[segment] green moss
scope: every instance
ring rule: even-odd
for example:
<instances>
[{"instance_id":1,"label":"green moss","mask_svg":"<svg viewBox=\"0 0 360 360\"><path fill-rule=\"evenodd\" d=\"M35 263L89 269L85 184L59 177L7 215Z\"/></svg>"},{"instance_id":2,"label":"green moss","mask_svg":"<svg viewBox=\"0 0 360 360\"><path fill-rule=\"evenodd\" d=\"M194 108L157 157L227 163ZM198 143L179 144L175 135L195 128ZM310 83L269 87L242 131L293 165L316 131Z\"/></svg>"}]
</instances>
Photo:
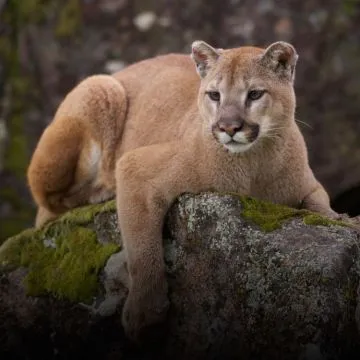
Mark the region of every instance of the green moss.
<instances>
[{"instance_id":1,"label":"green moss","mask_svg":"<svg viewBox=\"0 0 360 360\"><path fill-rule=\"evenodd\" d=\"M275 230L281 227L284 222L289 219L304 214L304 210L299 210L284 206L268 202L258 200L253 198L240 196L243 206L242 216L246 219L250 220L259 226L263 231L268 232Z\"/></svg>"},{"instance_id":2,"label":"green moss","mask_svg":"<svg viewBox=\"0 0 360 360\"><path fill-rule=\"evenodd\" d=\"M76 208L69 212L68 212L61 216L60 221L67 223L85 224L91 222L95 215L101 212L103 213L116 210L116 206L115 199L107 202L98 204L80 207Z\"/></svg>"},{"instance_id":3,"label":"green moss","mask_svg":"<svg viewBox=\"0 0 360 360\"><path fill-rule=\"evenodd\" d=\"M311 213L304 216L303 215L303 220L305 224L310 225L317 225L328 226L332 225L343 226L347 226L347 224L341 221L332 220L315 213Z\"/></svg>"},{"instance_id":4,"label":"green moss","mask_svg":"<svg viewBox=\"0 0 360 360\"><path fill-rule=\"evenodd\" d=\"M61 37L68 37L74 34L79 28L81 24L81 9L79 0L67 0L66 4L61 8L58 19L56 28L55 30L56 36Z\"/></svg>"},{"instance_id":5,"label":"green moss","mask_svg":"<svg viewBox=\"0 0 360 360\"><path fill-rule=\"evenodd\" d=\"M329 226L333 225L342 226L347 226L351 225L344 222L332 220L320 215L321 214L313 213L304 209L301 210L256 199L249 197L239 196L242 202L243 206L242 216L246 219L250 220L256 224L265 232L270 232L280 228L286 220L296 217L301 217L306 225L318 225Z\"/></svg>"},{"instance_id":6,"label":"green moss","mask_svg":"<svg viewBox=\"0 0 360 360\"><path fill-rule=\"evenodd\" d=\"M26 290L30 295L37 296L50 293L56 297L73 301L89 302L96 293L98 286L97 276L111 254L119 250L119 246L113 243L102 245L97 241L96 232L84 226L82 222L85 218L79 218L75 213L72 219L70 211L67 217L62 217L38 230L32 229L27 230L7 240L0 248L0 267L8 270L22 266L28 269L28 273L25 279ZM112 204L87 207L88 213L96 213L109 210ZM75 222L80 219L80 224Z\"/></svg>"}]
</instances>

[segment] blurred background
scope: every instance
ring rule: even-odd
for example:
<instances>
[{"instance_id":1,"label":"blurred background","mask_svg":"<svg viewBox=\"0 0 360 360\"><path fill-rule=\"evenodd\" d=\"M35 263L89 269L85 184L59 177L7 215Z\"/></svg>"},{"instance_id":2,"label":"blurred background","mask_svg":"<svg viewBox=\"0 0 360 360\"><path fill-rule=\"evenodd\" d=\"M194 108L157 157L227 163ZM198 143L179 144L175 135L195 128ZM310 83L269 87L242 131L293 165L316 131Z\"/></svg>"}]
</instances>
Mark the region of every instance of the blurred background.
<instances>
[{"instance_id":1,"label":"blurred background","mask_svg":"<svg viewBox=\"0 0 360 360\"><path fill-rule=\"evenodd\" d=\"M46 125L51 121L55 110L66 93L83 78L93 73L112 73L135 61L162 53L175 52L189 53L191 41L202 39L217 47L234 47L253 44L264 47L277 40L289 41L296 47L299 57L296 76L297 118L307 124L299 124L308 144L311 167L329 192L335 209L353 215L360 214L360 0L195 0L0 0L0 241L33 224L35 208L27 188L25 173L35 145Z\"/></svg>"}]
</instances>

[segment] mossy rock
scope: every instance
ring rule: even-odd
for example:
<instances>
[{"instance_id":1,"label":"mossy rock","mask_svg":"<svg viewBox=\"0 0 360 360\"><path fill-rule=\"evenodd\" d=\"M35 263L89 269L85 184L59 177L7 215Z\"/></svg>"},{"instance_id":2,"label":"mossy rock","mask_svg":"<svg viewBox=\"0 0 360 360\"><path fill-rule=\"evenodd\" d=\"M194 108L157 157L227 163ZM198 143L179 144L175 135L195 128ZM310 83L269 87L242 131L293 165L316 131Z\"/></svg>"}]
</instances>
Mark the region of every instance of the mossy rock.
<instances>
[{"instance_id":1,"label":"mossy rock","mask_svg":"<svg viewBox=\"0 0 360 360\"><path fill-rule=\"evenodd\" d=\"M0 270L24 267L28 269L28 273L25 279L26 287L29 294L37 296L50 293L59 298L64 298L74 301L89 302L96 293L98 288L97 277L109 257L120 249L119 242L120 233L117 227L115 200L106 203L78 208L66 213L58 219L38 230L34 229L29 229L7 240L0 248ZM304 223L308 225L316 225L329 226L333 225L346 226L346 223L331 220L305 210L299 210L234 194L231 194L231 198L240 200L241 208L239 215L246 221L259 227L264 232L271 232L282 227L285 222L295 218L302 218Z\"/></svg>"},{"instance_id":2,"label":"mossy rock","mask_svg":"<svg viewBox=\"0 0 360 360\"><path fill-rule=\"evenodd\" d=\"M342 221L332 220L326 217L316 213L314 213L304 209L297 209L264 201L260 201L250 197L239 196L243 205L243 210L241 215L246 219L248 219L258 225L264 232L270 232L280 228L285 221L295 217L299 217L303 219L304 224L309 225L316 225L329 226L333 225L342 226L350 226Z\"/></svg>"},{"instance_id":3,"label":"mossy rock","mask_svg":"<svg viewBox=\"0 0 360 360\"><path fill-rule=\"evenodd\" d=\"M236 195L205 193L182 195L174 204L168 213L164 235L164 254L171 307L167 317L165 334L161 332L161 346L154 342L145 354L134 354L123 334L120 312L128 293L120 278L123 267L124 253L118 252L120 240L114 201L103 204L75 209L40 230L30 229L6 241L0 249L0 336L6 342L0 349L0 358L14 358L20 349L23 358L29 358L29 347L24 347L24 338L32 349L39 348L49 352L31 358L52 358L55 347L62 358L78 358L88 353L93 357L114 358L113 349L120 349L115 358L164 359L203 358L211 353L214 359L234 358L251 359L306 359L309 344L326 359L358 359L360 342L356 326L359 322L357 290L359 286L359 237L356 231L313 214ZM34 298L26 294L36 295L54 295ZM27 293L24 290L24 275Z\"/></svg>"},{"instance_id":4,"label":"mossy rock","mask_svg":"<svg viewBox=\"0 0 360 360\"><path fill-rule=\"evenodd\" d=\"M98 241L98 233L94 225L94 220L98 215L102 214L102 227L109 226L107 219L115 210L115 205L113 201L107 203L79 208L67 213L55 221L38 230L34 229L29 229L7 240L0 248L0 269L8 271L15 268L24 267L28 269L25 284L29 295L38 296L50 293L56 297L73 301L89 302L98 291L98 275L109 257L120 249L119 244L114 242L102 243Z\"/></svg>"}]
</instances>

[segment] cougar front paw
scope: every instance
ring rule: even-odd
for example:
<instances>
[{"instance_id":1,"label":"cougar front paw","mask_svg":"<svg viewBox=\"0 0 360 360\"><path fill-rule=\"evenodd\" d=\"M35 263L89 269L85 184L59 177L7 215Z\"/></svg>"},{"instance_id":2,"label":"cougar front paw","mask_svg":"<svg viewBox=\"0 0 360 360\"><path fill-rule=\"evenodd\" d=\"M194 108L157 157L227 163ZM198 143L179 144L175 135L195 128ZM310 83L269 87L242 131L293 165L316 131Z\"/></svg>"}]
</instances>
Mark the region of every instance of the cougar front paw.
<instances>
[{"instance_id":1,"label":"cougar front paw","mask_svg":"<svg viewBox=\"0 0 360 360\"><path fill-rule=\"evenodd\" d=\"M140 291L138 290L130 290L123 309L122 318L122 324L127 337L134 341L139 342L141 337L146 336L145 333L149 326L161 323L165 320L166 315L169 305L169 301L167 295L167 287L166 284L160 292L155 290L149 291L148 289Z\"/></svg>"}]
</instances>

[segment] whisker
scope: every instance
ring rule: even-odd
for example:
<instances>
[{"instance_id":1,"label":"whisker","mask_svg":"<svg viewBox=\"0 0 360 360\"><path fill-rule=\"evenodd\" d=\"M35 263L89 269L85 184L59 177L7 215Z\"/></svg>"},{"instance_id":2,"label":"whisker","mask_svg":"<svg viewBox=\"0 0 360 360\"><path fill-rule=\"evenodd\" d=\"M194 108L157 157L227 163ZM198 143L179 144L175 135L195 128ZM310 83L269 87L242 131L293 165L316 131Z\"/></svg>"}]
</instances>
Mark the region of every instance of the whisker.
<instances>
[{"instance_id":1,"label":"whisker","mask_svg":"<svg viewBox=\"0 0 360 360\"><path fill-rule=\"evenodd\" d=\"M279 138L277 136L266 135L262 136L263 139L267 139L276 140Z\"/></svg>"},{"instance_id":2,"label":"whisker","mask_svg":"<svg viewBox=\"0 0 360 360\"><path fill-rule=\"evenodd\" d=\"M280 131L288 129L288 127L283 127L279 126L281 127L272 126L271 128L270 126L268 130L271 131L282 130Z\"/></svg>"},{"instance_id":3,"label":"whisker","mask_svg":"<svg viewBox=\"0 0 360 360\"><path fill-rule=\"evenodd\" d=\"M303 121L296 119L295 120L296 122L302 124L306 125L308 127L313 130L313 127L309 124Z\"/></svg>"},{"instance_id":4,"label":"whisker","mask_svg":"<svg viewBox=\"0 0 360 360\"><path fill-rule=\"evenodd\" d=\"M285 129L288 127L270 127L269 126L268 131L270 130L274 130Z\"/></svg>"},{"instance_id":5,"label":"whisker","mask_svg":"<svg viewBox=\"0 0 360 360\"><path fill-rule=\"evenodd\" d=\"M280 136L281 134L281 130L286 129L284 128L269 128L265 133L265 134L274 135Z\"/></svg>"}]
</instances>

